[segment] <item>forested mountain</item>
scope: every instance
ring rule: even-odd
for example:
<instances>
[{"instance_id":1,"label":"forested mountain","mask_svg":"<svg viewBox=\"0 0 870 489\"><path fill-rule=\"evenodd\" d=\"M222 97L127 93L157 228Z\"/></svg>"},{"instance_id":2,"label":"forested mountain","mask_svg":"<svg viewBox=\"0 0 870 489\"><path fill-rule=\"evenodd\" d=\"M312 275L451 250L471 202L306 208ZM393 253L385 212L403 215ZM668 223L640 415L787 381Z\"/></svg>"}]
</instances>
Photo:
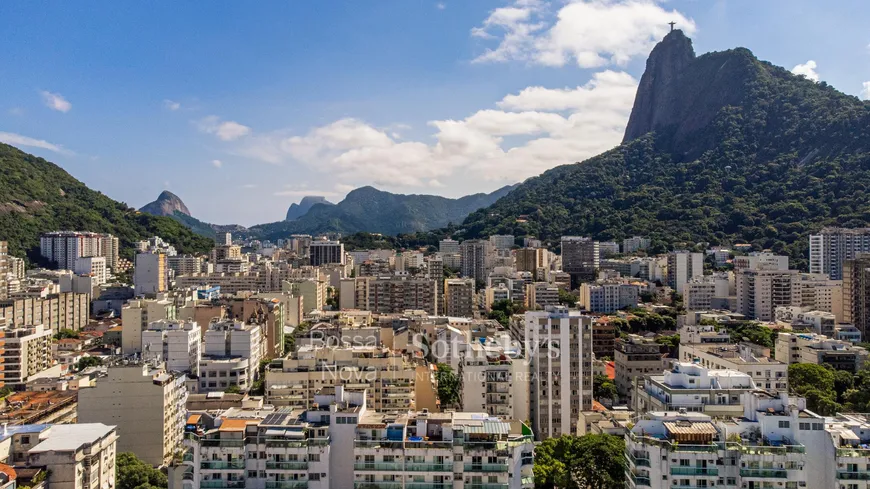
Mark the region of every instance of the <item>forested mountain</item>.
<instances>
[{"instance_id":1,"label":"forested mountain","mask_svg":"<svg viewBox=\"0 0 870 489\"><path fill-rule=\"evenodd\" d=\"M335 232L347 234L359 232L381 233L393 235L433 229L460 222L473 211L491 204L512 190L515 186L507 186L488 194L475 194L456 199L430 195L403 195L378 190L372 187L361 187L350 192L343 201L335 205L319 203L314 205L303 215L292 221L285 221L255 226L249 229L251 235L272 240L283 238L295 233L316 234Z\"/></svg>"},{"instance_id":2,"label":"forested mountain","mask_svg":"<svg viewBox=\"0 0 870 489\"><path fill-rule=\"evenodd\" d=\"M656 252L676 244L749 242L758 248L788 254L797 266L806 265L807 235L825 225L866 226L870 218L870 104L838 91L823 82L819 84L758 59L744 47L695 57L689 38L679 30L671 32L650 54L622 145L581 163L560 166L528 180L493 205L470 214L462 226L464 238L500 233L537 236L550 241L566 234L592 236L603 241L634 235L651 235Z\"/></svg>"},{"instance_id":3,"label":"forested mountain","mask_svg":"<svg viewBox=\"0 0 870 489\"><path fill-rule=\"evenodd\" d=\"M140 211L159 216L173 216L176 212L188 216L192 215L182 200L176 195L164 189L155 201L151 202L140 208Z\"/></svg>"},{"instance_id":4,"label":"forested mountain","mask_svg":"<svg viewBox=\"0 0 870 489\"><path fill-rule=\"evenodd\" d=\"M56 165L43 159L23 152L11 146L0 143L0 240L8 240L10 254L22 257L26 255L31 261L39 261L39 235L43 232L57 230L73 230L111 233L119 238L122 248L122 255L128 258L132 257L132 246L135 241L158 235L172 243L181 252L206 252L213 245L212 241L197 235L173 219L140 212L89 188Z\"/></svg>"},{"instance_id":5,"label":"forested mountain","mask_svg":"<svg viewBox=\"0 0 870 489\"><path fill-rule=\"evenodd\" d=\"M325 197L319 196L304 196L299 203L293 203L288 209L285 220L291 221L303 216L316 204L322 204L330 206L335 205L326 200Z\"/></svg>"}]
</instances>

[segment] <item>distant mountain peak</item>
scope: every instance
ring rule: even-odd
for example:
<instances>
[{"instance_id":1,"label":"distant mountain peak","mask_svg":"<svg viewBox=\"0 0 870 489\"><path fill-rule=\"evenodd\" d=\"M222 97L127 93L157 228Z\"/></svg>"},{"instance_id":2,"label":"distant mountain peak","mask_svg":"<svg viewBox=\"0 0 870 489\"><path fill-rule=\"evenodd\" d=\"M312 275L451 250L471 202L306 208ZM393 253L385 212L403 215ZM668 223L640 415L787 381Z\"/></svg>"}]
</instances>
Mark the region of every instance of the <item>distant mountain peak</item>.
<instances>
[{"instance_id":1,"label":"distant mountain peak","mask_svg":"<svg viewBox=\"0 0 870 489\"><path fill-rule=\"evenodd\" d=\"M163 190L156 200L142 207L139 211L160 216L173 216L177 212L189 216L191 215L187 207L179 197L168 190Z\"/></svg>"},{"instance_id":2,"label":"distant mountain peak","mask_svg":"<svg viewBox=\"0 0 870 489\"><path fill-rule=\"evenodd\" d=\"M292 221L304 216L315 204L334 205L323 196L304 196L298 204L294 203L288 209L285 220L288 221Z\"/></svg>"}]
</instances>

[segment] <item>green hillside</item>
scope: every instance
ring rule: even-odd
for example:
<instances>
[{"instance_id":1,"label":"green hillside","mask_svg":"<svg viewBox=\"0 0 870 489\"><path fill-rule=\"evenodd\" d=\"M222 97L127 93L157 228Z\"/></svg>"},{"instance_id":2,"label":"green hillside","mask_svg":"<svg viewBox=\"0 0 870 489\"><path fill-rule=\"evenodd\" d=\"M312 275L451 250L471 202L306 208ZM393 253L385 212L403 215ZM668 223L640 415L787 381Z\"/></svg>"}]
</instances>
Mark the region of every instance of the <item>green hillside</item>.
<instances>
[{"instance_id":1,"label":"green hillside","mask_svg":"<svg viewBox=\"0 0 870 489\"><path fill-rule=\"evenodd\" d=\"M562 235L589 235L604 241L640 234L653 237L654 252L676 244L749 242L756 247L790 255L795 266L804 267L807 256L807 235L826 225L867 226L870 219L870 105L822 83L813 82L755 58L750 51L742 48L695 57L689 40L676 30L654 49L642 79L623 145L583 162L558 167L527 181L490 207L472 213L462 225L464 238L503 233L537 236L551 241Z\"/></svg>"},{"instance_id":2,"label":"green hillside","mask_svg":"<svg viewBox=\"0 0 870 489\"><path fill-rule=\"evenodd\" d=\"M0 240L8 240L10 254L27 258L34 262L39 262L39 236L42 232L57 230L73 230L111 233L119 238L122 248L122 255L128 258L132 257L132 244L136 241L157 235L169 241L182 253L205 252L212 247L213 241L197 235L173 219L142 213L89 188L56 165L43 159L23 152L9 145L0 144Z\"/></svg>"}]
</instances>

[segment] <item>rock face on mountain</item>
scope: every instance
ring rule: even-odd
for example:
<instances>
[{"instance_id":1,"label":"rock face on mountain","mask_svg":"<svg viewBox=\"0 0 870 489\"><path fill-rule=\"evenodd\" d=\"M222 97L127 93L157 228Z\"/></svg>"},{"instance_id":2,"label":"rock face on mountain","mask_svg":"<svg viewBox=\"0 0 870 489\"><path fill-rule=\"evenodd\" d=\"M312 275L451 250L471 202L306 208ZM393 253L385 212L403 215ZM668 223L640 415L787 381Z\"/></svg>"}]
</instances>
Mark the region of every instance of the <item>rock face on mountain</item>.
<instances>
[{"instance_id":1,"label":"rock face on mountain","mask_svg":"<svg viewBox=\"0 0 870 489\"><path fill-rule=\"evenodd\" d=\"M349 234L361 231L391 235L429 230L460 222L473 211L491 204L511 191L515 186L507 186L488 194L475 194L456 199L430 195L407 195L390 193L367 186L353 190L339 203L334 205L321 203L314 204L305 214L294 220L260 225L248 229L253 235L272 240L296 233L314 234L337 232Z\"/></svg>"},{"instance_id":2,"label":"rock face on mountain","mask_svg":"<svg viewBox=\"0 0 870 489\"><path fill-rule=\"evenodd\" d=\"M462 223L462 239L497 234L532 235L555 243L563 235L581 235L603 240L620 240L629 235L651 236L653 253L670 248L742 243L788 255L796 269L806 264L809 234L827 225L856 227L870 224L870 131L870 104L838 91L823 82L817 83L757 58L745 47L695 56L689 38L675 30L653 49L642 77L622 145L580 163L562 165L526 181L492 206L474 212Z\"/></svg>"},{"instance_id":3,"label":"rock face on mountain","mask_svg":"<svg viewBox=\"0 0 870 489\"><path fill-rule=\"evenodd\" d=\"M189 216L191 215L188 209L181 199L176 195L164 189L156 200L140 208L140 211L159 216L173 216L177 212Z\"/></svg>"},{"instance_id":4,"label":"rock face on mountain","mask_svg":"<svg viewBox=\"0 0 870 489\"><path fill-rule=\"evenodd\" d=\"M294 203L288 209L285 220L288 221L293 221L305 215L315 204L335 205L328 201L322 196L304 196L298 204Z\"/></svg>"}]
</instances>

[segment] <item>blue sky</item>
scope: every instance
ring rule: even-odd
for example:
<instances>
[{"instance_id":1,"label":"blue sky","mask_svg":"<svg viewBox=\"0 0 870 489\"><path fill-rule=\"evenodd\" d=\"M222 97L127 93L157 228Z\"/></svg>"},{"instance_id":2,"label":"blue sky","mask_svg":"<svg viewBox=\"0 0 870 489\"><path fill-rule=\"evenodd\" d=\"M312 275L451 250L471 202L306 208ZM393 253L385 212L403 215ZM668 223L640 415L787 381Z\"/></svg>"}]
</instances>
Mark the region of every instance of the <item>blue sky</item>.
<instances>
[{"instance_id":1,"label":"blue sky","mask_svg":"<svg viewBox=\"0 0 870 489\"><path fill-rule=\"evenodd\" d=\"M557 165L582 160L618 144L648 52L672 19L692 36L697 53L746 46L761 58L819 79L857 97L870 92L870 18L864 2L676 0L483 1L300 1L286 2L0 2L0 44L0 139L57 163L91 187L139 208L167 188L180 196L196 217L210 222L252 224L282 219L289 204L310 193L338 201L352 188L367 185L402 193L432 193L454 197L511 184Z\"/></svg>"}]
</instances>

